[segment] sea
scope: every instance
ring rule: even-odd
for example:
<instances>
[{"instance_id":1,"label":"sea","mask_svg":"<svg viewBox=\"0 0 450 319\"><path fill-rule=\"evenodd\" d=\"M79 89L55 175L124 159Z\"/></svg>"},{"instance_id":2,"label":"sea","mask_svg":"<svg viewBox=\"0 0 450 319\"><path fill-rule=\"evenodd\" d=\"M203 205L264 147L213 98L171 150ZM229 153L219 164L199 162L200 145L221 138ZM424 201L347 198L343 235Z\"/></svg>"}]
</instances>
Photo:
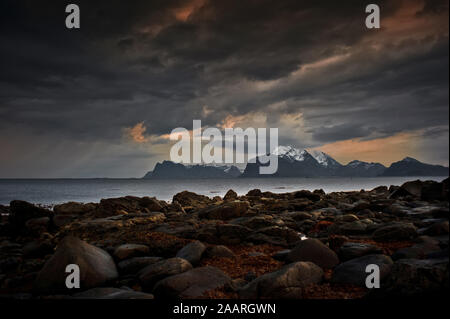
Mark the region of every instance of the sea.
<instances>
[{"instance_id":1,"label":"sea","mask_svg":"<svg viewBox=\"0 0 450 319\"><path fill-rule=\"evenodd\" d=\"M49 206L70 201L81 202L98 202L104 198L120 197L129 195L141 197L146 196L155 197L169 202L176 193L186 190L211 197L218 196L224 196L228 190L232 189L240 195L244 195L251 189L257 189L279 193L290 192L298 190L309 190L322 189L326 192L365 190L370 190L378 186L400 185L407 181L416 180L427 180L442 181L447 177L422 177L368 177L346 178L339 177L331 178L255 178L217 179L178 179L162 180L140 179L0 179L0 204L7 205L13 200L23 200L40 205Z\"/></svg>"}]
</instances>

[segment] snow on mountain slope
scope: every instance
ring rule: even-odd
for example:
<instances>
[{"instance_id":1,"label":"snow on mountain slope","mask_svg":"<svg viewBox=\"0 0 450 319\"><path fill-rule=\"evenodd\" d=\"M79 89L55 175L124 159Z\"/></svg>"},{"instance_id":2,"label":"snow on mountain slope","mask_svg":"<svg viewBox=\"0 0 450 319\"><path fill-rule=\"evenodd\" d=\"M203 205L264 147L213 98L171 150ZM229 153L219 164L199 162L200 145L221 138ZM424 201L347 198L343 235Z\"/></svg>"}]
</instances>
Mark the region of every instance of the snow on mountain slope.
<instances>
[{"instance_id":1,"label":"snow on mountain slope","mask_svg":"<svg viewBox=\"0 0 450 319\"><path fill-rule=\"evenodd\" d=\"M304 161L306 156L309 153L305 150L302 151L291 146L279 146L271 153L274 155L285 158L291 161Z\"/></svg>"},{"instance_id":2,"label":"snow on mountain slope","mask_svg":"<svg viewBox=\"0 0 450 319\"><path fill-rule=\"evenodd\" d=\"M342 165L330 156L322 151L314 150L309 153L315 158L315 159L319 164L325 167L332 168L341 167Z\"/></svg>"}]
</instances>

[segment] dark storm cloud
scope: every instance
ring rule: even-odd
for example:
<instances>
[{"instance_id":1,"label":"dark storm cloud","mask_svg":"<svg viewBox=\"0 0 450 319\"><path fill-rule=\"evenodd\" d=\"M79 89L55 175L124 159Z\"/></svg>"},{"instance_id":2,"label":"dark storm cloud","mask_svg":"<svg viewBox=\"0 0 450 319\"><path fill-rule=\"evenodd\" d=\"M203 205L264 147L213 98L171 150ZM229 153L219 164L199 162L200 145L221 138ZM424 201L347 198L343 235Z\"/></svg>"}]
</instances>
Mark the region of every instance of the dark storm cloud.
<instances>
[{"instance_id":1,"label":"dark storm cloud","mask_svg":"<svg viewBox=\"0 0 450 319\"><path fill-rule=\"evenodd\" d=\"M28 157L26 143L52 145L61 141L60 152L80 157L93 152L92 145L100 143L94 150L119 158L136 158L135 171L142 170L142 157L155 155L148 150L140 149L135 157L131 149L114 147L123 142L124 129L145 121L146 134L165 135L176 127L192 127L192 119L202 119L204 125L218 125L228 116L250 116L257 111L267 114L267 122L276 124L283 115L302 113L306 132L312 136L304 145L313 146L353 138L371 139L388 136L407 130L424 130L431 133L435 127L448 127L448 5L446 1L425 1L423 5L415 1L377 1L382 10L382 26L386 20L386 29L369 31L364 27L365 4L360 1L276 1L272 0L228 1L194 0L160 1L134 1L129 4L118 1L3 1L0 6L1 40L0 61L0 135L10 137L9 149L14 156L5 156L0 176L20 166L12 164L15 156ZM64 25L66 4L75 2L81 7L81 30L67 30ZM119 165L99 161L84 171L107 175ZM396 27L404 23L401 13L408 7L417 7L413 20L406 31ZM80 143L75 154L69 151L71 143ZM435 21L424 29L419 19ZM291 142L295 140L292 136L282 136L281 141ZM269 89L254 88L269 84ZM449 134L438 129L435 134ZM41 154L43 162L47 155Z\"/></svg>"}]
</instances>

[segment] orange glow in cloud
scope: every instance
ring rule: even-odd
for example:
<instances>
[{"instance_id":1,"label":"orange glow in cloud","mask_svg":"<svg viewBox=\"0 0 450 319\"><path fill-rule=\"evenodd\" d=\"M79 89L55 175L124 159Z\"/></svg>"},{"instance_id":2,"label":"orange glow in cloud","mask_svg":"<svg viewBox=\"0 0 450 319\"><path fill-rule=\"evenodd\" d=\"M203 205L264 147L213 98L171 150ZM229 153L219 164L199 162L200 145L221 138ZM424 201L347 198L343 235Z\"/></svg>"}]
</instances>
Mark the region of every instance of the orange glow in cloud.
<instances>
[{"instance_id":1,"label":"orange glow in cloud","mask_svg":"<svg viewBox=\"0 0 450 319\"><path fill-rule=\"evenodd\" d=\"M143 143L148 141L148 138L144 136L146 129L144 122L139 122L141 123L138 123L134 126L130 128L126 128L125 130L127 135L135 142L139 143Z\"/></svg>"},{"instance_id":2,"label":"orange glow in cloud","mask_svg":"<svg viewBox=\"0 0 450 319\"><path fill-rule=\"evenodd\" d=\"M235 116L229 115L223 120L222 120L219 126L220 127L223 129L228 128L232 128L237 124L235 123L241 122L244 118L244 116Z\"/></svg>"},{"instance_id":3,"label":"orange glow in cloud","mask_svg":"<svg viewBox=\"0 0 450 319\"><path fill-rule=\"evenodd\" d=\"M177 8L174 12L174 14L177 20L185 22L193 12L202 6L206 1L204 0L194 0L189 2L184 6L180 8Z\"/></svg>"},{"instance_id":4,"label":"orange glow in cloud","mask_svg":"<svg viewBox=\"0 0 450 319\"><path fill-rule=\"evenodd\" d=\"M370 140L353 139L326 144L315 149L321 150L335 158L343 164L355 159L370 162L379 162L385 165L389 165L393 162L398 161L408 156L415 156L418 147L414 141L417 140L417 135L410 133L400 133L389 137Z\"/></svg>"}]
</instances>

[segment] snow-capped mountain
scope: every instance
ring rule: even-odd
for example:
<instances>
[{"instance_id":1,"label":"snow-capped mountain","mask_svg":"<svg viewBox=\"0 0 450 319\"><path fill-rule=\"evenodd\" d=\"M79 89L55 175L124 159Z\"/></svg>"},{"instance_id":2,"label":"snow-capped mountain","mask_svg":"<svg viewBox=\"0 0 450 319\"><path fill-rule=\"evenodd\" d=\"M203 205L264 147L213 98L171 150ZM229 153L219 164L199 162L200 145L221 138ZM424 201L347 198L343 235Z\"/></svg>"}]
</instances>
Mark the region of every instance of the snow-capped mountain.
<instances>
[{"instance_id":1,"label":"snow-capped mountain","mask_svg":"<svg viewBox=\"0 0 450 319\"><path fill-rule=\"evenodd\" d=\"M379 163L369 162L354 160L345 165L343 165L324 152L316 150L301 150L292 146L280 146L273 150L272 154L278 156L278 169L276 173L272 175L260 175L259 167L262 165L257 158L255 163L248 163L242 173L236 166L223 165L219 164L206 165L202 164L192 165L185 165L168 161L164 161L156 165L153 171L147 173L143 178L162 179L193 178L195 179L249 177L329 177L333 176L340 177L365 177L388 176L448 176L449 168L438 165L432 165L423 163L410 157L407 157L400 161L394 163L388 168Z\"/></svg>"},{"instance_id":2,"label":"snow-capped mountain","mask_svg":"<svg viewBox=\"0 0 450 319\"><path fill-rule=\"evenodd\" d=\"M286 159L290 161L304 161L306 156L310 154L305 150L302 151L291 146L279 146L273 150L272 154Z\"/></svg>"},{"instance_id":3,"label":"snow-capped mountain","mask_svg":"<svg viewBox=\"0 0 450 319\"><path fill-rule=\"evenodd\" d=\"M278 156L278 169L276 173L271 176L286 177L306 177L329 176L328 170L322 165L306 150L300 150L292 146L280 146L272 151L272 154ZM258 160L256 163L248 163L241 177L259 177L259 166L261 165Z\"/></svg>"},{"instance_id":4,"label":"snow-capped mountain","mask_svg":"<svg viewBox=\"0 0 450 319\"><path fill-rule=\"evenodd\" d=\"M313 150L312 152L311 150L311 154L316 160L319 164L325 167L335 169L340 168L344 166L334 159L329 155L321 151L317 150Z\"/></svg>"},{"instance_id":5,"label":"snow-capped mountain","mask_svg":"<svg viewBox=\"0 0 450 319\"><path fill-rule=\"evenodd\" d=\"M271 153L278 156L278 172L273 176L288 177L294 176L297 177L325 177L330 176L355 177L359 176L364 177L380 176L387 168L380 163L369 163L355 160L345 165L343 165L329 155L319 150L311 150L310 152L298 149L292 146L279 146ZM249 163L241 176L255 177L259 175L259 163Z\"/></svg>"}]
</instances>

